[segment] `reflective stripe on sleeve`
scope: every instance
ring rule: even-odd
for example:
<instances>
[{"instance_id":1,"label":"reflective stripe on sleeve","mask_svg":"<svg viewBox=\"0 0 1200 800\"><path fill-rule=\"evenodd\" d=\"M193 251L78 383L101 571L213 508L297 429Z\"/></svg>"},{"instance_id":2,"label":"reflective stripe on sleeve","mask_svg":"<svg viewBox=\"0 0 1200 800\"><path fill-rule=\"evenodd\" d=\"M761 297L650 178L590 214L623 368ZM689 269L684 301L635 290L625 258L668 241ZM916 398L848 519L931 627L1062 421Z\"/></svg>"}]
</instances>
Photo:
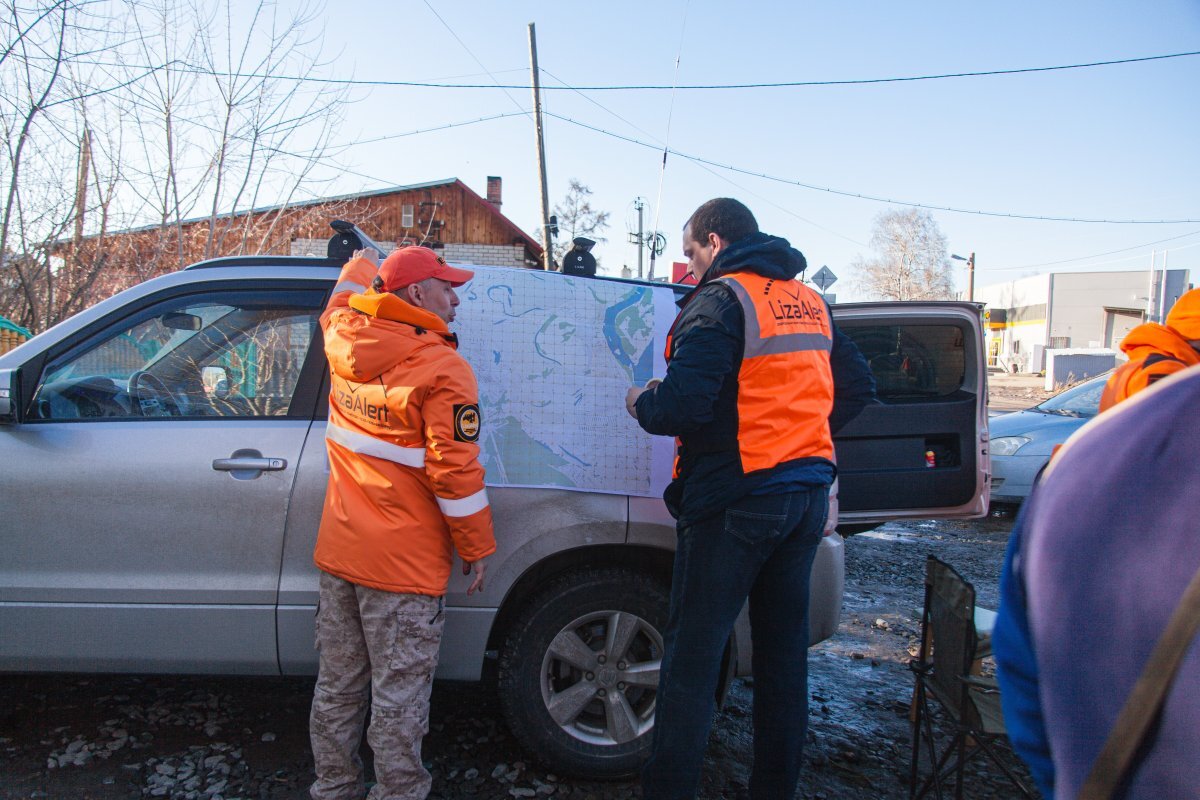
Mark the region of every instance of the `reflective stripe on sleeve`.
<instances>
[{"instance_id":1,"label":"reflective stripe on sleeve","mask_svg":"<svg viewBox=\"0 0 1200 800\"><path fill-rule=\"evenodd\" d=\"M421 468L425 467L425 447L405 447L387 442L365 434L343 428L330 422L327 426L325 435L328 440L333 441L355 453L391 461L408 467Z\"/></svg>"},{"instance_id":2,"label":"reflective stripe on sleeve","mask_svg":"<svg viewBox=\"0 0 1200 800\"><path fill-rule=\"evenodd\" d=\"M435 498L442 513L449 517L467 517L489 506L486 488L482 490L462 499L447 499L436 495Z\"/></svg>"},{"instance_id":3,"label":"reflective stripe on sleeve","mask_svg":"<svg viewBox=\"0 0 1200 800\"><path fill-rule=\"evenodd\" d=\"M336 294L347 291L358 293L364 293L367 288L363 285L354 281L348 280L344 280L335 285L332 294Z\"/></svg>"}]
</instances>

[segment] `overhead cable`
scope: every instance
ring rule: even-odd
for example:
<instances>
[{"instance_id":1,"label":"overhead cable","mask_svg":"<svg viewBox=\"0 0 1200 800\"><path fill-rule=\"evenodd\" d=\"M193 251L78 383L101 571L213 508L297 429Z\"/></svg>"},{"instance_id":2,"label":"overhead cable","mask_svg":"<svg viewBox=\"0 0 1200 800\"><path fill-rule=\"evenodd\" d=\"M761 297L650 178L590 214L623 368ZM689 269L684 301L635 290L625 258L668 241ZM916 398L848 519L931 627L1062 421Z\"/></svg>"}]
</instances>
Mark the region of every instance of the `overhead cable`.
<instances>
[{"instance_id":1,"label":"overhead cable","mask_svg":"<svg viewBox=\"0 0 1200 800\"><path fill-rule=\"evenodd\" d=\"M1118 254L1134 250L1138 250L1155 245L1190 237L1200 234L1200 229L1184 234L1111 251L1079 257L1019 266L992 268L988 271L1033 269L1041 267L1058 265ZM1131 259L1127 258L1111 262L1101 262L1104 263L1116 263ZM1130 258L1141 258L1140 254ZM1186 245L1190 247L1195 245Z\"/></svg>"},{"instance_id":2,"label":"overhead cable","mask_svg":"<svg viewBox=\"0 0 1200 800\"><path fill-rule=\"evenodd\" d=\"M859 241L809 219L763 195L738 183L728 176L719 172L706 164L691 162L696 166L719 180L732 186L745 194L759 199L780 211L824 232L865 248L866 245ZM659 145L666 146L667 143L660 140L652 133L644 129L586 94L577 91L580 97L601 110L648 137ZM565 86L565 82L542 67L541 71ZM654 226L657 230L657 221Z\"/></svg>"},{"instance_id":3,"label":"overhead cable","mask_svg":"<svg viewBox=\"0 0 1200 800\"><path fill-rule=\"evenodd\" d=\"M1200 219L1194 218L1166 219L1107 219L1025 214L960 208L888 198L817 185L747 169L670 149L670 153L691 161L771 181L836 195L895 205L971 215L1041 221L1105 224L1173 224L1200 223ZM547 116L614 138L644 147L657 150L657 146L637 139L593 126L568 117L550 112L545 112Z\"/></svg>"},{"instance_id":4,"label":"overhead cable","mask_svg":"<svg viewBox=\"0 0 1200 800\"><path fill-rule=\"evenodd\" d=\"M865 85L1013 75L1073 70L1200 56L1200 51L1183 52L1141 57L1061 65L1021 68L873 78L716 84L687 84L674 87L668 84L589 85L543 86L542 90L555 91L672 91L703 90L707 91ZM218 73L229 77L272 78L277 80L310 83L361 86L425 88L437 89L477 89L526 90L530 88L529 84L471 83L450 83L431 81L414 81L328 78L248 72L250 73ZM191 64L176 62L173 66L180 72L209 75L214 74L213 70Z\"/></svg>"}]
</instances>

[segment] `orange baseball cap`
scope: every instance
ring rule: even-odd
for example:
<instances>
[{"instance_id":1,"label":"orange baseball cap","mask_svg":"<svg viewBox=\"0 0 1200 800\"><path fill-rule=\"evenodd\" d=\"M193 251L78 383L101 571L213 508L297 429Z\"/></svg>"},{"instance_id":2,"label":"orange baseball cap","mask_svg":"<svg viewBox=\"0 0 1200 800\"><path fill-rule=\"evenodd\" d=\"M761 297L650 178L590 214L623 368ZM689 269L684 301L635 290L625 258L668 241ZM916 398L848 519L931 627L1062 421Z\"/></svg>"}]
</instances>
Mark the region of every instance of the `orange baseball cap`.
<instances>
[{"instance_id":1,"label":"orange baseball cap","mask_svg":"<svg viewBox=\"0 0 1200 800\"><path fill-rule=\"evenodd\" d=\"M1190 341L1200 340L1200 289L1194 289L1183 294L1176 302L1167 316L1166 321L1167 327L1171 328L1184 338Z\"/></svg>"},{"instance_id":2,"label":"orange baseball cap","mask_svg":"<svg viewBox=\"0 0 1200 800\"><path fill-rule=\"evenodd\" d=\"M378 275L383 285L382 292L393 292L431 277L447 281L454 287L460 287L474 277L473 272L448 265L445 259L429 248L418 246L405 246L397 249L387 256L380 268Z\"/></svg>"}]
</instances>

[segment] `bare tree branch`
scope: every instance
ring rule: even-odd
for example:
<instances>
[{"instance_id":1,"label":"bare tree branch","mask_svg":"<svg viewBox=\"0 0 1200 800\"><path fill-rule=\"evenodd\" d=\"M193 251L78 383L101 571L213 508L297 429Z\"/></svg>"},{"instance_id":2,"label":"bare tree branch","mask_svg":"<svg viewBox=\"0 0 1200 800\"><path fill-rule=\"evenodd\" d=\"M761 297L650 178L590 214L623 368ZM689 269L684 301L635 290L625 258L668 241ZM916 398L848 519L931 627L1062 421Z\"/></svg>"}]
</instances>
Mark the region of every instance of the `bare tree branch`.
<instances>
[{"instance_id":1,"label":"bare tree branch","mask_svg":"<svg viewBox=\"0 0 1200 800\"><path fill-rule=\"evenodd\" d=\"M916 209L885 212L877 216L870 243L877 255L869 259L859 256L850 264L857 288L871 300L921 300L953 298L952 274L946 248L946 240L929 212Z\"/></svg>"}]
</instances>

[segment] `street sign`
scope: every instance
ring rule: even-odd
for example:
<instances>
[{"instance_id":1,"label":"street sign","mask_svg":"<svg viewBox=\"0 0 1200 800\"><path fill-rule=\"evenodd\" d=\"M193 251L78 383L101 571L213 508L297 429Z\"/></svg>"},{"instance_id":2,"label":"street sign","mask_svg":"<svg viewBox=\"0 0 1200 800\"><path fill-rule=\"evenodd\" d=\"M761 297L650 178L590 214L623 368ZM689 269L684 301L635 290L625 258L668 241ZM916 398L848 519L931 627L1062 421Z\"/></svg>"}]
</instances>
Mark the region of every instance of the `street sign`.
<instances>
[{"instance_id":1,"label":"street sign","mask_svg":"<svg viewBox=\"0 0 1200 800\"><path fill-rule=\"evenodd\" d=\"M825 265L811 277L812 282L820 288L823 293L838 280L837 276Z\"/></svg>"}]
</instances>

